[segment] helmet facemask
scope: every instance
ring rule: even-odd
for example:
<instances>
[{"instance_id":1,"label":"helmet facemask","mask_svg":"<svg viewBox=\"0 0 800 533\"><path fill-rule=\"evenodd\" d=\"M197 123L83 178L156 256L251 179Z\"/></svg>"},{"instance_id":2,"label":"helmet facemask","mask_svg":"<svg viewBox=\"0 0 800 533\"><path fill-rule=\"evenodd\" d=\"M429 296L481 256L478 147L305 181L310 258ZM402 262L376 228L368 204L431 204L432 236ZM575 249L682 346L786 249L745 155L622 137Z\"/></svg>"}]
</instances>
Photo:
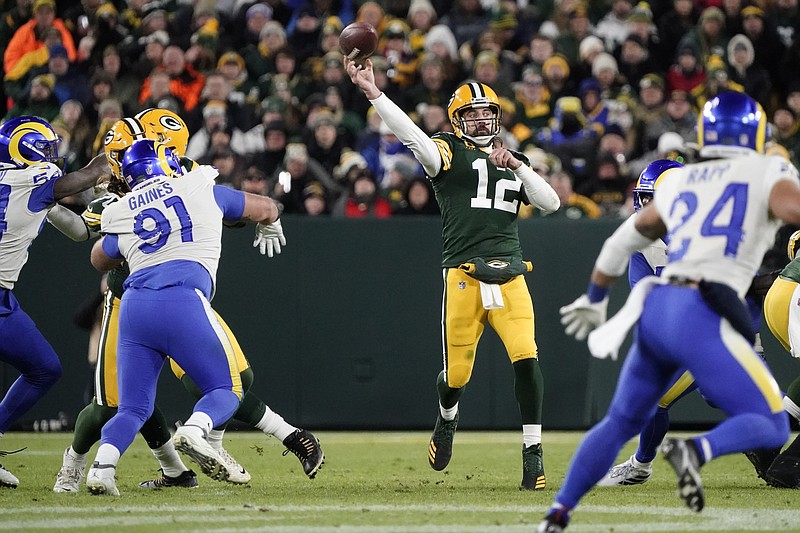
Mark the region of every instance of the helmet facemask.
<instances>
[{"instance_id":1,"label":"helmet facemask","mask_svg":"<svg viewBox=\"0 0 800 533\"><path fill-rule=\"evenodd\" d=\"M480 83L470 82L459 87L454 93L448 105L448 114L455 133L460 137L466 138L478 146L483 147L490 145L495 136L499 135L502 116L502 108L495 92L488 86ZM475 131L475 122L488 122L488 130L479 136L477 131L471 135L468 131ZM478 117L468 119L463 116L472 109L478 111ZM487 108L492 112L494 116L483 116Z\"/></svg>"}]
</instances>

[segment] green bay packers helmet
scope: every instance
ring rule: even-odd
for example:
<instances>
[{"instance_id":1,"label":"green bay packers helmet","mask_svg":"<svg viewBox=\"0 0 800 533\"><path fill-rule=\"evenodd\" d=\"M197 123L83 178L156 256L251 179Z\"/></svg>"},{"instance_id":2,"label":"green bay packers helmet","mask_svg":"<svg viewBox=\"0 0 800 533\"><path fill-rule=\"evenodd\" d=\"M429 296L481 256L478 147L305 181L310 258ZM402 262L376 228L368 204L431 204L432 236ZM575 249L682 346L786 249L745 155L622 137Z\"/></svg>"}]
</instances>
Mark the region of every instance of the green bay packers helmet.
<instances>
[{"instance_id":1,"label":"green bay packers helmet","mask_svg":"<svg viewBox=\"0 0 800 533\"><path fill-rule=\"evenodd\" d=\"M447 107L449 119L457 135L468 139L477 145L483 147L489 145L494 137L499 134L502 114L502 108L498 97L494 90L484 84L476 82L470 82L462 85L453 93ZM492 120L491 133L486 135L476 136L467 134L466 129L467 123L463 117L464 112L473 109L489 108L496 114Z\"/></svg>"},{"instance_id":2,"label":"green bay packers helmet","mask_svg":"<svg viewBox=\"0 0 800 533\"><path fill-rule=\"evenodd\" d=\"M167 109L153 108L148 108L135 115L135 118L142 123L146 131L146 137L152 140L159 141L166 145L172 152L180 158L185 156L189 138L189 131L185 122L175 113Z\"/></svg>"},{"instance_id":3,"label":"green bay packers helmet","mask_svg":"<svg viewBox=\"0 0 800 533\"><path fill-rule=\"evenodd\" d=\"M787 255L790 261L795 259L797 252L800 247L800 230L793 232L788 241L787 250Z\"/></svg>"},{"instance_id":4,"label":"green bay packers helmet","mask_svg":"<svg viewBox=\"0 0 800 533\"><path fill-rule=\"evenodd\" d=\"M137 141L142 140L146 138L146 132L143 124L135 118L126 118L116 121L107 133L104 139L104 149L107 160L115 177L122 180L122 158L126 149L133 145Z\"/></svg>"}]
</instances>

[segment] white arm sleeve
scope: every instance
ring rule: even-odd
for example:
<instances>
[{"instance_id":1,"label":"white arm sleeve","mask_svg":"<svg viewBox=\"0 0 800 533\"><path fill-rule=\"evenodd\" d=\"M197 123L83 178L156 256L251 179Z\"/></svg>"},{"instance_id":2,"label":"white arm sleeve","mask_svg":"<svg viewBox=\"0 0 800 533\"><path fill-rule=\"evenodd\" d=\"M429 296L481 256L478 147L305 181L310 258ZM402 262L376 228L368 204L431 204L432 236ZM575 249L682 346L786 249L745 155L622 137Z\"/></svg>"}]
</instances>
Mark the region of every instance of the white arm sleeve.
<instances>
[{"instance_id":1,"label":"white arm sleeve","mask_svg":"<svg viewBox=\"0 0 800 533\"><path fill-rule=\"evenodd\" d=\"M594 268L609 276L620 277L625 271L632 253L652 243L654 239L647 238L639 232L635 226L635 216L631 216L606 240L595 263Z\"/></svg>"},{"instance_id":2,"label":"white arm sleeve","mask_svg":"<svg viewBox=\"0 0 800 533\"><path fill-rule=\"evenodd\" d=\"M98 235L90 231L81 217L62 205L56 204L53 208L48 211L47 218L48 222L65 235L74 241L79 242L88 240L92 236Z\"/></svg>"},{"instance_id":3,"label":"white arm sleeve","mask_svg":"<svg viewBox=\"0 0 800 533\"><path fill-rule=\"evenodd\" d=\"M432 177L437 175L442 166L441 156L437 147L433 140L410 119L407 114L386 95L382 93L377 99L370 101L387 126L392 130L401 142L411 150L424 169L427 175Z\"/></svg>"},{"instance_id":4,"label":"white arm sleeve","mask_svg":"<svg viewBox=\"0 0 800 533\"><path fill-rule=\"evenodd\" d=\"M524 188L530 202L535 206L547 213L551 213L560 208L560 199L555 191L540 175L527 165L523 164L518 168L512 172L522 181Z\"/></svg>"}]
</instances>

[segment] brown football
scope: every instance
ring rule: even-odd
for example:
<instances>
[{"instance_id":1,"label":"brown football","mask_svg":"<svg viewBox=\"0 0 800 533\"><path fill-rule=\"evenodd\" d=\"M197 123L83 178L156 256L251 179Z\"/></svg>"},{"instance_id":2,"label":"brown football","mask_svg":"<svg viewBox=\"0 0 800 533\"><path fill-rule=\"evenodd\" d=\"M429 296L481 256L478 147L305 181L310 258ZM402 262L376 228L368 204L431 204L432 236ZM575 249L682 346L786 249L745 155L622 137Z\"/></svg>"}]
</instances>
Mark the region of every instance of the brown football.
<instances>
[{"instance_id":1,"label":"brown football","mask_svg":"<svg viewBox=\"0 0 800 533\"><path fill-rule=\"evenodd\" d=\"M339 45L342 52L345 56L354 61L366 59L375 52L378 42L378 36L376 30L371 24L363 22L354 22L344 28L340 34L339 39Z\"/></svg>"}]
</instances>

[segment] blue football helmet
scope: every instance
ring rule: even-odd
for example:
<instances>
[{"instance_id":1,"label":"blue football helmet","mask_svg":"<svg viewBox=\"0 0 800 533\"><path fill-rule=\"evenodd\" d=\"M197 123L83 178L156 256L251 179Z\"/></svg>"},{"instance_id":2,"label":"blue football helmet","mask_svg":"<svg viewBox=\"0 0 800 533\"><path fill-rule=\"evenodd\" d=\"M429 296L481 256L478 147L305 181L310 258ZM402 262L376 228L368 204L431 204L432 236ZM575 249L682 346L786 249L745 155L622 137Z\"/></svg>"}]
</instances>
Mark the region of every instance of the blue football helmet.
<instances>
[{"instance_id":1,"label":"blue football helmet","mask_svg":"<svg viewBox=\"0 0 800 533\"><path fill-rule=\"evenodd\" d=\"M150 179L157 178L173 178L183 174L179 158L164 143L145 139L136 142L126 149L122 157L122 174L125 181L131 189Z\"/></svg>"},{"instance_id":2,"label":"blue football helmet","mask_svg":"<svg viewBox=\"0 0 800 533\"><path fill-rule=\"evenodd\" d=\"M767 116L760 104L744 93L729 91L720 94L707 102L698 118L697 131L701 157L730 157L755 152L763 153L767 136Z\"/></svg>"},{"instance_id":3,"label":"blue football helmet","mask_svg":"<svg viewBox=\"0 0 800 533\"><path fill-rule=\"evenodd\" d=\"M18 168L25 168L43 162L57 162L60 158L58 154L58 146L60 139L49 123L45 120L34 116L20 116L8 120L0 126L0 162L12 164Z\"/></svg>"},{"instance_id":4,"label":"blue football helmet","mask_svg":"<svg viewBox=\"0 0 800 533\"><path fill-rule=\"evenodd\" d=\"M645 206L652 197L661 180L668 170L685 166L677 161L666 159L661 159L652 162L642 171L637 181L633 190L633 200L634 210L638 212L641 208Z\"/></svg>"}]
</instances>

